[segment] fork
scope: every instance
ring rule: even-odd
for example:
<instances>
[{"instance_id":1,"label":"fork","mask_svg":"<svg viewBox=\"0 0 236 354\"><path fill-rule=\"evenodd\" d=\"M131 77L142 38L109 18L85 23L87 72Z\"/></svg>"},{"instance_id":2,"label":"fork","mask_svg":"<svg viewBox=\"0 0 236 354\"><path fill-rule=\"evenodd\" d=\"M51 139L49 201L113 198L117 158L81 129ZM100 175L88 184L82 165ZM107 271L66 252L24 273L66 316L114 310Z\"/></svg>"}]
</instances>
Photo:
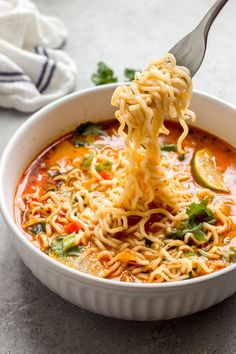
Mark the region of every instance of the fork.
<instances>
[{"instance_id":1,"label":"fork","mask_svg":"<svg viewBox=\"0 0 236 354\"><path fill-rule=\"evenodd\" d=\"M197 27L178 42L169 52L175 56L177 64L178 65L187 67L190 71L191 76L192 78L199 68L204 58L207 44L207 39L209 30L213 22L220 11L228 0L217 0L205 16Z\"/></svg>"}]
</instances>

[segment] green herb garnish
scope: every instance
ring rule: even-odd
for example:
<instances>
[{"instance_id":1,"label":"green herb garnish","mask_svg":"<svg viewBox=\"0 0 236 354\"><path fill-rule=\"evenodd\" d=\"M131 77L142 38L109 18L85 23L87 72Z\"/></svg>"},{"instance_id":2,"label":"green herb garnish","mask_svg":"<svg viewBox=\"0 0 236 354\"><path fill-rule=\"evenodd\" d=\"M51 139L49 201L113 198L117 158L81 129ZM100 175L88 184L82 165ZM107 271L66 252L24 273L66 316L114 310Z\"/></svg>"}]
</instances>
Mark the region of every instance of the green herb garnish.
<instances>
[{"instance_id":1,"label":"green herb garnish","mask_svg":"<svg viewBox=\"0 0 236 354\"><path fill-rule=\"evenodd\" d=\"M160 147L161 151L166 151L171 152L169 151L177 152L177 146L176 144L172 144L160 143Z\"/></svg>"},{"instance_id":2,"label":"green herb garnish","mask_svg":"<svg viewBox=\"0 0 236 354\"><path fill-rule=\"evenodd\" d=\"M76 129L77 134L80 135L86 136L90 135L101 136L101 135L105 136L107 135L105 131L104 131L100 125L91 122L87 122L79 125Z\"/></svg>"},{"instance_id":3,"label":"green herb garnish","mask_svg":"<svg viewBox=\"0 0 236 354\"><path fill-rule=\"evenodd\" d=\"M86 141L85 137L77 135L75 131L73 134L73 141L74 145L78 147L82 147L86 145L87 145L87 141Z\"/></svg>"},{"instance_id":4,"label":"green herb garnish","mask_svg":"<svg viewBox=\"0 0 236 354\"><path fill-rule=\"evenodd\" d=\"M182 254L184 255L182 256L187 257L192 257L196 255L194 252L186 252Z\"/></svg>"},{"instance_id":5,"label":"green herb garnish","mask_svg":"<svg viewBox=\"0 0 236 354\"><path fill-rule=\"evenodd\" d=\"M64 253L63 250L63 238L65 237L61 236L58 236L60 237L55 238L52 243L51 245L51 249L53 253L59 257L62 257Z\"/></svg>"},{"instance_id":6,"label":"green herb garnish","mask_svg":"<svg viewBox=\"0 0 236 354\"><path fill-rule=\"evenodd\" d=\"M54 239L51 246L51 250L56 256L60 257L75 256L79 256L84 247L76 245L75 238L76 235L77 234L73 233L67 236L60 236Z\"/></svg>"},{"instance_id":7,"label":"green herb garnish","mask_svg":"<svg viewBox=\"0 0 236 354\"><path fill-rule=\"evenodd\" d=\"M86 137L90 135L97 136L105 136L107 135L106 131L104 131L100 125L90 122L80 124L74 131L73 134L73 141L76 146L84 146L87 144Z\"/></svg>"},{"instance_id":8,"label":"green herb garnish","mask_svg":"<svg viewBox=\"0 0 236 354\"><path fill-rule=\"evenodd\" d=\"M184 155L186 155L184 152L183 154L179 155L178 160L180 161L184 161L186 156Z\"/></svg>"},{"instance_id":9,"label":"green herb garnish","mask_svg":"<svg viewBox=\"0 0 236 354\"><path fill-rule=\"evenodd\" d=\"M189 218L189 224L193 226L194 226L200 222L206 222L211 224L215 223L216 219L214 216L214 215L210 209L208 208L208 204L209 198L204 198L206 199L202 199L200 203L191 203L187 209L187 211L186 212Z\"/></svg>"},{"instance_id":10,"label":"green herb garnish","mask_svg":"<svg viewBox=\"0 0 236 354\"><path fill-rule=\"evenodd\" d=\"M144 238L145 242L145 244L147 247L151 247L151 246L153 242L146 238Z\"/></svg>"},{"instance_id":11,"label":"green herb garnish","mask_svg":"<svg viewBox=\"0 0 236 354\"><path fill-rule=\"evenodd\" d=\"M188 215L188 219L181 225L180 229L171 232L167 234L167 238L175 239L179 239L183 240L187 233L192 233L195 238L199 241L204 241L205 243L206 239L203 228L203 223L206 222L211 224L215 224L216 219L210 209L207 207L209 198L204 198L199 204L195 203L191 203L187 209L186 214Z\"/></svg>"},{"instance_id":12,"label":"green herb garnish","mask_svg":"<svg viewBox=\"0 0 236 354\"><path fill-rule=\"evenodd\" d=\"M223 256L227 262L231 263L235 263L236 261L236 248L233 246L231 246L229 251L224 252L223 255Z\"/></svg>"},{"instance_id":13,"label":"green herb garnish","mask_svg":"<svg viewBox=\"0 0 236 354\"><path fill-rule=\"evenodd\" d=\"M97 164L96 165L95 167L96 171L100 172L105 171L111 171L112 167L112 163L110 161L106 160L103 160Z\"/></svg>"},{"instance_id":14,"label":"green herb garnish","mask_svg":"<svg viewBox=\"0 0 236 354\"><path fill-rule=\"evenodd\" d=\"M82 164L85 168L89 168L91 166L93 158L94 158L94 154L92 152L91 154L83 159Z\"/></svg>"},{"instance_id":15,"label":"green herb garnish","mask_svg":"<svg viewBox=\"0 0 236 354\"><path fill-rule=\"evenodd\" d=\"M206 241L206 238L202 229L204 225L200 224L193 228L185 228L181 230L174 231L167 234L167 238L183 240L186 234L188 233L192 233L195 238L199 241Z\"/></svg>"},{"instance_id":16,"label":"green herb garnish","mask_svg":"<svg viewBox=\"0 0 236 354\"><path fill-rule=\"evenodd\" d=\"M124 74L127 79L127 81L131 81L134 80L135 74L137 71L141 71L139 70L137 70L129 68L125 68L124 73Z\"/></svg>"},{"instance_id":17,"label":"green herb garnish","mask_svg":"<svg viewBox=\"0 0 236 354\"><path fill-rule=\"evenodd\" d=\"M40 232L44 232L45 234L46 230L46 223L44 222L40 222L40 223L33 225L30 229L30 231L34 234L39 234Z\"/></svg>"},{"instance_id":18,"label":"green herb garnish","mask_svg":"<svg viewBox=\"0 0 236 354\"><path fill-rule=\"evenodd\" d=\"M103 62L99 62L98 65L97 72L95 73L91 76L91 80L96 86L105 84L117 82L117 77L114 76L114 71Z\"/></svg>"},{"instance_id":19,"label":"green herb garnish","mask_svg":"<svg viewBox=\"0 0 236 354\"><path fill-rule=\"evenodd\" d=\"M73 247L66 252L66 256L74 256L79 257L81 255L81 251L85 248L81 246L75 246L77 247Z\"/></svg>"},{"instance_id":20,"label":"green herb garnish","mask_svg":"<svg viewBox=\"0 0 236 354\"><path fill-rule=\"evenodd\" d=\"M76 236L75 232L71 233L70 235L63 237L63 252L64 252L73 247L77 246L77 244L75 242L75 236Z\"/></svg>"}]
</instances>

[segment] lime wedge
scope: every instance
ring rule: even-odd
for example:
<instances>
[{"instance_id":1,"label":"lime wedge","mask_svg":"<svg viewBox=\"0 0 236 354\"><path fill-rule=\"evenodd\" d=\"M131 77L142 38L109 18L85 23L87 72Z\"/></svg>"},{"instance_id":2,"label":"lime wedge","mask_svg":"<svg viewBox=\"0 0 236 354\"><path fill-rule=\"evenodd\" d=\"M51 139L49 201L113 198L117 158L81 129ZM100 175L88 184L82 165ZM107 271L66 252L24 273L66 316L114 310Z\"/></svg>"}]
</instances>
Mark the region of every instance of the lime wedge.
<instances>
[{"instance_id":1,"label":"lime wedge","mask_svg":"<svg viewBox=\"0 0 236 354\"><path fill-rule=\"evenodd\" d=\"M216 191L225 192L229 192L228 188L224 185L223 176L217 168L214 155L209 149L205 148L196 152L193 158L192 163L192 168L193 174L197 182L203 186L212 189Z\"/></svg>"}]
</instances>

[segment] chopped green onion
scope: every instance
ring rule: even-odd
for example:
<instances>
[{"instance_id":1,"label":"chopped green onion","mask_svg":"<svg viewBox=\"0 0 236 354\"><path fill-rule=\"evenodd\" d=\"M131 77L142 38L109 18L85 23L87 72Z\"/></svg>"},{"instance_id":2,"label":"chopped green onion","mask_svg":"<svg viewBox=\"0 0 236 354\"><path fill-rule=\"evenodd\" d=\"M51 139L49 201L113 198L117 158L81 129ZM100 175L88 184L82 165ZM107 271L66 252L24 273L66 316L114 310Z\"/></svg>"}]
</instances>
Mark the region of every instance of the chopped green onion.
<instances>
[{"instance_id":1,"label":"chopped green onion","mask_svg":"<svg viewBox=\"0 0 236 354\"><path fill-rule=\"evenodd\" d=\"M80 246L77 245L75 239L76 235L73 231L73 233L67 236L60 236L54 239L51 246L51 250L56 256L60 257L75 256L79 256L84 247Z\"/></svg>"},{"instance_id":2,"label":"chopped green onion","mask_svg":"<svg viewBox=\"0 0 236 354\"><path fill-rule=\"evenodd\" d=\"M235 263L236 261L236 248L232 246L231 246L229 251L224 252L223 255L223 256L227 262L230 262Z\"/></svg>"},{"instance_id":3,"label":"chopped green onion","mask_svg":"<svg viewBox=\"0 0 236 354\"><path fill-rule=\"evenodd\" d=\"M51 250L58 256L61 257L63 256L63 237L58 237L54 239L51 246Z\"/></svg>"},{"instance_id":4,"label":"chopped green onion","mask_svg":"<svg viewBox=\"0 0 236 354\"><path fill-rule=\"evenodd\" d=\"M94 158L94 154L92 152L91 154L83 159L82 164L85 168L89 168L91 166L93 158Z\"/></svg>"},{"instance_id":5,"label":"chopped green onion","mask_svg":"<svg viewBox=\"0 0 236 354\"><path fill-rule=\"evenodd\" d=\"M100 162L101 163L96 164L95 169L96 167L96 171L100 172L105 171L111 171L112 167L112 163L111 162L107 160L104 160Z\"/></svg>"},{"instance_id":6,"label":"chopped green onion","mask_svg":"<svg viewBox=\"0 0 236 354\"><path fill-rule=\"evenodd\" d=\"M184 255L182 256L187 257L192 257L197 255L193 252L186 252L182 254Z\"/></svg>"},{"instance_id":7,"label":"chopped green onion","mask_svg":"<svg viewBox=\"0 0 236 354\"><path fill-rule=\"evenodd\" d=\"M63 240L63 252L64 252L73 247L77 246L77 244L75 242L75 237L76 235L74 231L73 233L69 235L64 237Z\"/></svg>"},{"instance_id":8,"label":"chopped green onion","mask_svg":"<svg viewBox=\"0 0 236 354\"><path fill-rule=\"evenodd\" d=\"M166 151L171 152L169 151L177 152L177 146L176 144L172 144L160 143L160 147L161 151Z\"/></svg>"}]
</instances>

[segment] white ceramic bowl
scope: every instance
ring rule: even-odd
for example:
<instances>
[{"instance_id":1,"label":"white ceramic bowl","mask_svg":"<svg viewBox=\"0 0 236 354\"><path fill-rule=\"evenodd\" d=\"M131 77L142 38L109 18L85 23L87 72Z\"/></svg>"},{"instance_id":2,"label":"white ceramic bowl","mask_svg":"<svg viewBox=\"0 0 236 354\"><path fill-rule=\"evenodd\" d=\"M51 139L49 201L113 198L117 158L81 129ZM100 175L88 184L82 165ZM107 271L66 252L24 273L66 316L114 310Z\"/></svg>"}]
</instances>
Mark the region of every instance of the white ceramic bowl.
<instances>
[{"instance_id":1,"label":"white ceramic bowl","mask_svg":"<svg viewBox=\"0 0 236 354\"><path fill-rule=\"evenodd\" d=\"M106 120L113 117L114 110L110 104L111 95L116 85L109 85L78 92L58 100L37 112L28 120L21 127L11 139L2 156L0 171L0 198L2 214L12 231L13 242L26 265L41 282L53 291L72 303L94 312L104 315L118 318L134 320L153 320L173 318L197 312L221 301L236 292L236 264L211 274L196 278L173 283L153 284L127 283L111 280L102 279L69 268L50 258L31 244L25 237L15 223L13 209L14 196L18 180L27 165L49 144L84 121L88 120L93 121ZM236 122L236 109L222 101L204 94L195 92L192 99L192 109L197 113L197 126L208 130L227 141L232 145L236 146L235 126Z\"/></svg>"}]
</instances>

